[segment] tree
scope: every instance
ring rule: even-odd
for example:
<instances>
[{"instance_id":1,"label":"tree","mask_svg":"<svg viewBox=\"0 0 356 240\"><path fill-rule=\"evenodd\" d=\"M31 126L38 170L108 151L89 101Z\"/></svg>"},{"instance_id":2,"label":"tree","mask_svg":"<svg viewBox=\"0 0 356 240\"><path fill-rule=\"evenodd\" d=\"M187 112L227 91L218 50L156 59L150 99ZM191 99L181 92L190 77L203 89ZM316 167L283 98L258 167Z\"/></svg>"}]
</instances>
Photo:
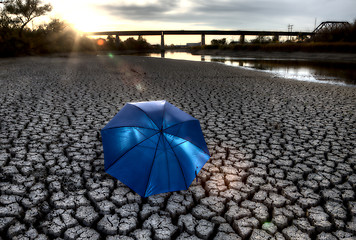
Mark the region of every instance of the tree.
<instances>
[{"instance_id":1,"label":"tree","mask_svg":"<svg viewBox=\"0 0 356 240\"><path fill-rule=\"evenodd\" d=\"M214 45L225 45L226 43L226 38L221 38L223 39L215 39L211 40L211 44Z\"/></svg>"},{"instance_id":2,"label":"tree","mask_svg":"<svg viewBox=\"0 0 356 240\"><path fill-rule=\"evenodd\" d=\"M122 45L125 49L134 50L139 50L150 49L151 47L151 46L144 38L140 37L137 40L131 37L127 39L122 43Z\"/></svg>"},{"instance_id":3,"label":"tree","mask_svg":"<svg viewBox=\"0 0 356 240\"><path fill-rule=\"evenodd\" d=\"M6 2L3 10L3 14L7 16L11 20L12 24L19 27L19 35L21 39L22 33L26 25L34 19L34 18L42 16L46 14L52 10L51 4L42 4L42 0L11 0Z\"/></svg>"},{"instance_id":4,"label":"tree","mask_svg":"<svg viewBox=\"0 0 356 240\"><path fill-rule=\"evenodd\" d=\"M107 43L109 47L109 48L114 49L115 47L115 38L111 35L110 34L107 38Z\"/></svg>"},{"instance_id":5,"label":"tree","mask_svg":"<svg viewBox=\"0 0 356 240\"><path fill-rule=\"evenodd\" d=\"M255 38L256 39L251 40L251 43L257 44L261 43L264 44L262 43L267 43L271 42L271 39L263 35L260 35Z\"/></svg>"},{"instance_id":6,"label":"tree","mask_svg":"<svg viewBox=\"0 0 356 240\"><path fill-rule=\"evenodd\" d=\"M49 23L44 25L43 27L49 32L58 33L63 32L68 26L66 22L59 20L61 19L53 18Z\"/></svg>"},{"instance_id":7,"label":"tree","mask_svg":"<svg viewBox=\"0 0 356 240\"><path fill-rule=\"evenodd\" d=\"M9 17L2 8L1 10L0 8L0 29L8 29L11 23L11 19Z\"/></svg>"}]
</instances>

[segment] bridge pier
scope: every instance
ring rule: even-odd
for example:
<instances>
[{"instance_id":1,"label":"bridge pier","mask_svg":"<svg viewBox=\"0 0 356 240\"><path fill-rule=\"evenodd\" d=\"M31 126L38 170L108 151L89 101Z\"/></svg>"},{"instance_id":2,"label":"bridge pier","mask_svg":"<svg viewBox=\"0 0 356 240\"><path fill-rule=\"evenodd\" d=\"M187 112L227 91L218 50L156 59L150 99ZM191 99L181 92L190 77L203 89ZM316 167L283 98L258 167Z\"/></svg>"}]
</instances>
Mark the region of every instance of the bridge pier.
<instances>
[{"instance_id":1,"label":"bridge pier","mask_svg":"<svg viewBox=\"0 0 356 240\"><path fill-rule=\"evenodd\" d=\"M161 31L161 51L165 51L164 35L163 31L162 33Z\"/></svg>"},{"instance_id":2,"label":"bridge pier","mask_svg":"<svg viewBox=\"0 0 356 240\"><path fill-rule=\"evenodd\" d=\"M201 46L204 46L205 44L205 34L202 34L201 37Z\"/></svg>"},{"instance_id":3,"label":"bridge pier","mask_svg":"<svg viewBox=\"0 0 356 240\"><path fill-rule=\"evenodd\" d=\"M277 34L275 34L273 38L274 43L275 42L279 42L279 35Z\"/></svg>"},{"instance_id":4,"label":"bridge pier","mask_svg":"<svg viewBox=\"0 0 356 240\"><path fill-rule=\"evenodd\" d=\"M245 35L240 35L240 42L239 40L240 44L243 44L245 41Z\"/></svg>"},{"instance_id":5,"label":"bridge pier","mask_svg":"<svg viewBox=\"0 0 356 240\"><path fill-rule=\"evenodd\" d=\"M119 47L120 41L119 35L116 35L115 38L115 46L118 47Z\"/></svg>"}]
</instances>

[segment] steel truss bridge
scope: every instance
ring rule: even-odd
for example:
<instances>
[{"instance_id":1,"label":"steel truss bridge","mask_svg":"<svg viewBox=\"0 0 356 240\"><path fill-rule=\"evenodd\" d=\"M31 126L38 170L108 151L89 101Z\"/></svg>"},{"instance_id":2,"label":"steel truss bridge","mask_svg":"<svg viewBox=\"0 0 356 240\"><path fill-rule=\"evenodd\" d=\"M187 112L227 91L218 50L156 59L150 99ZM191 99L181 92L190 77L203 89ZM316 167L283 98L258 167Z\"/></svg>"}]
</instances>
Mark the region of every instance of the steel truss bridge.
<instances>
[{"instance_id":1,"label":"steel truss bridge","mask_svg":"<svg viewBox=\"0 0 356 240\"><path fill-rule=\"evenodd\" d=\"M336 30L343 29L350 26L350 24L349 22L341 21L327 21L320 23L321 24L317 27L315 29L312 33L316 34L326 30L327 31L331 31Z\"/></svg>"}]
</instances>

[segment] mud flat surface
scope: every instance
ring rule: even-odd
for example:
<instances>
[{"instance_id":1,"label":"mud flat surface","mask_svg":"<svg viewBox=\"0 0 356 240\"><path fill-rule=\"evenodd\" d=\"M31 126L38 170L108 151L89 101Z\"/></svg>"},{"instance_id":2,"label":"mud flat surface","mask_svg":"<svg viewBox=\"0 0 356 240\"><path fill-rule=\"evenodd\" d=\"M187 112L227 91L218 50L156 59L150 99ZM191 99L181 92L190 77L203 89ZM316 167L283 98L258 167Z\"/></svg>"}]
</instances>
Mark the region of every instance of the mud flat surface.
<instances>
[{"instance_id":1,"label":"mud flat surface","mask_svg":"<svg viewBox=\"0 0 356 240\"><path fill-rule=\"evenodd\" d=\"M268 74L216 64L129 56L83 56L70 58L24 58L0 60L0 239L234 239L356 239L356 88L280 79ZM155 195L144 199L104 172L100 129L129 101L166 100L199 119L211 154L211 158L187 191Z\"/></svg>"}]
</instances>

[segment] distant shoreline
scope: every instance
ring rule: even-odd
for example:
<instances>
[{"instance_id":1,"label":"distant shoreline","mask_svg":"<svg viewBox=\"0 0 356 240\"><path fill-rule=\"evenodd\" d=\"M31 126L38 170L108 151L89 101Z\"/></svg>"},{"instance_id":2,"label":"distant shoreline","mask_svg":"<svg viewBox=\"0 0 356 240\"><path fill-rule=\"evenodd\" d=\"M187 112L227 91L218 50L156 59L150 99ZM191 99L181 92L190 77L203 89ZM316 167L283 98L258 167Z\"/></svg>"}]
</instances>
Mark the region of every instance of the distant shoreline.
<instances>
[{"instance_id":1,"label":"distant shoreline","mask_svg":"<svg viewBox=\"0 0 356 240\"><path fill-rule=\"evenodd\" d=\"M260 60L305 61L309 61L331 63L337 63L356 64L356 53L325 53L303 52L289 52L267 51L256 51L244 50L240 51L232 50L210 49L199 50L185 49L168 49L164 52L186 52L195 55L221 56L228 57L234 57L242 60L246 59L247 60L255 59L253 60ZM143 55L151 53L160 53L160 50L152 49L154 50L118 50L112 51L108 50L104 51L88 52L72 52L56 53L36 55L22 56L17 57L66 57L82 56L105 55L109 54L118 55ZM0 59L4 59L9 58L7 57L0 57ZM18 58L16 57L10 57L11 58Z\"/></svg>"},{"instance_id":2,"label":"distant shoreline","mask_svg":"<svg viewBox=\"0 0 356 240\"><path fill-rule=\"evenodd\" d=\"M259 60L274 60L276 59L285 60L314 61L331 62L349 63L356 64L356 53L319 53L297 52L283 52L271 51L273 52L267 51L242 51L222 50L216 49L218 50L205 50L189 51L195 55L203 55L222 56L226 56L242 58L255 58Z\"/></svg>"},{"instance_id":3,"label":"distant shoreline","mask_svg":"<svg viewBox=\"0 0 356 240\"><path fill-rule=\"evenodd\" d=\"M209 49L198 50L186 49L168 49L164 52L186 52L191 53L194 55L207 55L216 56L235 57L244 59L249 59L251 58L259 60L280 60L303 61L311 61L330 62L345 63L356 64L356 53L334 53L336 52L327 53L319 52L321 53L313 52L290 52L268 51L257 51L243 50L239 51L233 50ZM150 53L159 53L162 51L158 50L137 51L135 50L124 50L122 51L99 51L97 52L99 55L111 53L115 55L142 55Z\"/></svg>"}]
</instances>

